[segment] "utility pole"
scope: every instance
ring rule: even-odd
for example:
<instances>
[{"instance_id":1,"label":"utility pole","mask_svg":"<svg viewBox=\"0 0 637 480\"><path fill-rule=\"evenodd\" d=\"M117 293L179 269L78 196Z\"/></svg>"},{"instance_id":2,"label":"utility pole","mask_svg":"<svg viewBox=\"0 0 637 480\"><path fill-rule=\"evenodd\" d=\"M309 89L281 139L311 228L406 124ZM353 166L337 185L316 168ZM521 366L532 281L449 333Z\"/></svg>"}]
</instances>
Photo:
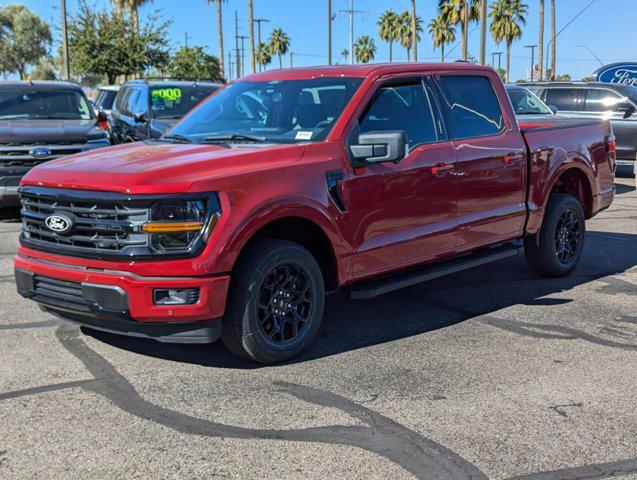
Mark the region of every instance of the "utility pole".
<instances>
[{"instance_id":1,"label":"utility pole","mask_svg":"<svg viewBox=\"0 0 637 480\"><path fill-rule=\"evenodd\" d=\"M493 52L491 53L492 57L491 66L493 68L495 68L495 52Z\"/></svg>"},{"instance_id":2,"label":"utility pole","mask_svg":"<svg viewBox=\"0 0 637 480\"><path fill-rule=\"evenodd\" d=\"M184 33L185 39L185 47L188 48L188 41L190 37L189 37L188 32L186 32Z\"/></svg>"},{"instance_id":3,"label":"utility pole","mask_svg":"<svg viewBox=\"0 0 637 480\"><path fill-rule=\"evenodd\" d=\"M364 13L358 10L354 10L354 0L350 0L350 8L347 10L341 10L342 13L349 13L350 17L350 49L349 54L350 64L354 64L354 13Z\"/></svg>"},{"instance_id":4,"label":"utility pole","mask_svg":"<svg viewBox=\"0 0 637 480\"><path fill-rule=\"evenodd\" d=\"M534 56L535 48L539 47L537 46L539 45L528 45L524 47L526 48L530 48L531 50L531 61L530 78L530 82L533 82L534 78L534 71L533 73L535 57Z\"/></svg>"},{"instance_id":5,"label":"utility pole","mask_svg":"<svg viewBox=\"0 0 637 480\"><path fill-rule=\"evenodd\" d=\"M293 62L294 54L292 50L290 50L290 68L293 68Z\"/></svg>"},{"instance_id":6,"label":"utility pole","mask_svg":"<svg viewBox=\"0 0 637 480\"><path fill-rule=\"evenodd\" d=\"M538 42L539 46L538 53L538 79L540 82L543 81L543 71L544 49L544 19L545 15L544 0L540 0L539 15L539 35Z\"/></svg>"},{"instance_id":7,"label":"utility pole","mask_svg":"<svg viewBox=\"0 0 637 480\"><path fill-rule=\"evenodd\" d=\"M228 73L229 71L228 77L228 81L232 81L232 70L233 66L232 57L232 53L230 49L228 52Z\"/></svg>"},{"instance_id":8,"label":"utility pole","mask_svg":"<svg viewBox=\"0 0 637 480\"><path fill-rule=\"evenodd\" d=\"M239 50L239 45L238 22L238 13L236 9L235 11L235 41L236 63L236 78L242 77L241 76L241 64L239 56L240 51Z\"/></svg>"},{"instance_id":9,"label":"utility pole","mask_svg":"<svg viewBox=\"0 0 637 480\"><path fill-rule=\"evenodd\" d=\"M463 10L464 8L464 18L463 45L462 60L467 62L468 50L468 39L469 17L469 1L465 0Z\"/></svg>"},{"instance_id":10,"label":"utility pole","mask_svg":"<svg viewBox=\"0 0 637 480\"><path fill-rule=\"evenodd\" d=\"M501 68L501 58L504 52L494 52L493 55L497 55L498 57L498 67L497 71L498 75L499 75Z\"/></svg>"},{"instance_id":11,"label":"utility pole","mask_svg":"<svg viewBox=\"0 0 637 480\"><path fill-rule=\"evenodd\" d=\"M253 0L248 0L249 12L249 27L250 31L249 35L250 39L250 45L251 73L255 73L256 69L255 60L255 51L254 32L254 28L253 5Z\"/></svg>"},{"instance_id":12,"label":"utility pole","mask_svg":"<svg viewBox=\"0 0 637 480\"><path fill-rule=\"evenodd\" d=\"M253 19L253 23L257 23L257 32L258 46L260 46L262 42L261 39L261 23L265 22L267 23L271 20L264 18L255 18L257 19ZM258 62L258 67L259 71L261 71L262 65Z\"/></svg>"},{"instance_id":13,"label":"utility pole","mask_svg":"<svg viewBox=\"0 0 637 480\"><path fill-rule=\"evenodd\" d=\"M66 9L66 0L61 0L62 29L62 38L63 62L64 76L65 80L70 80L70 68L69 61L68 40L67 20Z\"/></svg>"},{"instance_id":14,"label":"utility pole","mask_svg":"<svg viewBox=\"0 0 637 480\"><path fill-rule=\"evenodd\" d=\"M486 63L486 40L487 20L486 22L487 14L487 0L481 0L481 10L480 14L481 22L480 48L480 64L485 65Z\"/></svg>"},{"instance_id":15,"label":"utility pole","mask_svg":"<svg viewBox=\"0 0 637 480\"><path fill-rule=\"evenodd\" d=\"M331 29L332 23L331 4L331 0L327 0L328 25L328 65L332 65L332 36Z\"/></svg>"},{"instance_id":16,"label":"utility pole","mask_svg":"<svg viewBox=\"0 0 637 480\"><path fill-rule=\"evenodd\" d=\"M244 41L250 38L247 36L241 36L237 37L241 40L241 76L245 76L245 54Z\"/></svg>"}]
</instances>

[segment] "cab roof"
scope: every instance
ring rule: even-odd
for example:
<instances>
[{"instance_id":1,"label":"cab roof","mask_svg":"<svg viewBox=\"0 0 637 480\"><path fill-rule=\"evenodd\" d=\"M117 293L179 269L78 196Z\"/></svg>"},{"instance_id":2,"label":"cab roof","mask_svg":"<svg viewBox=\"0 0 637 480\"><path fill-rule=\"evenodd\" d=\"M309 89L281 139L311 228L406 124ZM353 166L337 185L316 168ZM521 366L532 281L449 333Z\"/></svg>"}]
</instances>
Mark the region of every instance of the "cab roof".
<instances>
[{"instance_id":1,"label":"cab roof","mask_svg":"<svg viewBox=\"0 0 637 480\"><path fill-rule=\"evenodd\" d=\"M415 73L422 72L447 70L458 71L493 71L489 67L463 62L455 62L451 63L374 63L350 65L340 65L290 68L273 70L252 74L241 79L252 81L263 81L301 79L308 79L320 77L377 77L390 74L396 74L413 72Z\"/></svg>"},{"instance_id":2,"label":"cab roof","mask_svg":"<svg viewBox=\"0 0 637 480\"><path fill-rule=\"evenodd\" d=\"M5 82L0 82L0 90L10 89L15 90L16 88L25 90L44 89L50 90L55 89L72 89L81 90L81 86L76 83L67 81L7 81Z\"/></svg>"}]
</instances>

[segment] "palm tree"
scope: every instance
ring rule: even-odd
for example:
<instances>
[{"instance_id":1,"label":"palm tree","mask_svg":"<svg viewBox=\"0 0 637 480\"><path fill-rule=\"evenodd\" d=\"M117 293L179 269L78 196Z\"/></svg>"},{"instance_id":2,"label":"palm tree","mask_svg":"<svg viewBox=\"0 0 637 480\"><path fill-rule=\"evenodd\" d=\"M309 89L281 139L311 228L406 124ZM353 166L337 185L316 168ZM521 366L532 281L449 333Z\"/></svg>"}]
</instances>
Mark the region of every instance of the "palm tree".
<instances>
[{"instance_id":1,"label":"palm tree","mask_svg":"<svg viewBox=\"0 0 637 480\"><path fill-rule=\"evenodd\" d=\"M382 40L389 43L389 61L393 62L393 42L399 39L400 31L399 16L392 10L388 10L381 15L377 24L379 27L379 35Z\"/></svg>"},{"instance_id":2,"label":"palm tree","mask_svg":"<svg viewBox=\"0 0 637 480\"><path fill-rule=\"evenodd\" d=\"M416 11L416 7L415 0L411 0L411 27L412 41L414 56L414 61L417 62L418 60L418 42L419 38L418 33L418 27Z\"/></svg>"},{"instance_id":3,"label":"palm tree","mask_svg":"<svg viewBox=\"0 0 637 480\"><path fill-rule=\"evenodd\" d=\"M407 60L411 61L410 51L413 45L414 36L412 32L412 15L407 11L405 11L399 15L400 32L399 37L402 45L407 51ZM422 32L422 19L417 15L415 19L416 29L416 36L417 41L420 40L420 32Z\"/></svg>"},{"instance_id":4,"label":"palm tree","mask_svg":"<svg viewBox=\"0 0 637 480\"><path fill-rule=\"evenodd\" d=\"M344 49L340 54L343 58L344 59L344 63L347 63L347 60L349 56L349 51L346 49Z\"/></svg>"},{"instance_id":5,"label":"palm tree","mask_svg":"<svg viewBox=\"0 0 637 480\"><path fill-rule=\"evenodd\" d=\"M271 50L269 45L265 43L261 42L257 47L256 54L256 61L265 71L265 67L271 63Z\"/></svg>"},{"instance_id":6,"label":"palm tree","mask_svg":"<svg viewBox=\"0 0 637 480\"><path fill-rule=\"evenodd\" d=\"M221 4L223 0L206 0L206 2L210 4L214 3L217 7L218 38L219 50L219 59L220 71L223 72L223 76L225 77L224 61L223 30L222 21L222 6Z\"/></svg>"},{"instance_id":7,"label":"palm tree","mask_svg":"<svg viewBox=\"0 0 637 480\"><path fill-rule=\"evenodd\" d=\"M465 41L465 31L468 27L470 21L477 21L480 17L480 0L438 0L439 15L450 25L461 25L462 41L462 58L467 59L468 46ZM469 6L469 18L465 20L465 1L470 1Z\"/></svg>"},{"instance_id":8,"label":"palm tree","mask_svg":"<svg viewBox=\"0 0 637 480\"><path fill-rule=\"evenodd\" d=\"M445 62L445 45L455 41L455 28L451 25L447 24L441 16L439 16L432 20L429 25L429 33L433 38L434 44L434 48L441 47L441 61Z\"/></svg>"},{"instance_id":9,"label":"palm tree","mask_svg":"<svg viewBox=\"0 0 637 480\"><path fill-rule=\"evenodd\" d=\"M138 32L139 30L139 24L138 9L146 3L150 3L154 0L111 0L111 2L115 7L116 11L121 14L125 11L129 13L131 25L135 26Z\"/></svg>"},{"instance_id":10,"label":"palm tree","mask_svg":"<svg viewBox=\"0 0 637 480\"><path fill-rule=\"evenodd\" d=\"M281 57L287 53L291 43L290 39L287 35L281 28L276 28L278 29L273 30L269 39L270 51L272 55L276 54L278 55L280 68L282 68L282 59Z\"/></svg>"},{"instance_id":11,"label":"palm tree","mask_svg":"<svg viewBox=\"0 0 637 480\"><path fill-rule=\"evenodd\" d=\"M556 20L555 0L551 0L551 72L550 79L551 81L555 79L556 65L556 25L555 18Z\"/></svg>"},{"instance_id":12,"label":"palm tree","mask_svg":"<svg viewBox=\"0 0 637 480\"><path fill-rule=\"evenodd\" d=\"M538 50L538 80L541 81L543 80L543 70L544 48L544 0L539 0L540 4L539 13L539 27Z\"/></svg>"},{"instance_id":13,"label":"palm tree","mask_svg":"<svg viewBox=\"0 0 637 480\"><path fill-rule=\"evenodd\" d=\"M495 42L498 43L505 41L506 45L506 74L505 81L509 82L510 66L510 52L511 44L522 36L522 26L526 24L524 16L527 12L527 5L518 0L497 0L490 6L491 10L489 14L491 21L490 29Z\"/></svg>"},{"instance_id":14,"label":"palm tree","mask_svg":"<svg viewBox=\"0 0 637 480\"><path fill-rule=\"evenodd\" d=\"M374 60L376 49L375 42L367 35L363 35L356 40L354 46L356 61L360 63L368 63Z\"/></svg>"}]
</instances>

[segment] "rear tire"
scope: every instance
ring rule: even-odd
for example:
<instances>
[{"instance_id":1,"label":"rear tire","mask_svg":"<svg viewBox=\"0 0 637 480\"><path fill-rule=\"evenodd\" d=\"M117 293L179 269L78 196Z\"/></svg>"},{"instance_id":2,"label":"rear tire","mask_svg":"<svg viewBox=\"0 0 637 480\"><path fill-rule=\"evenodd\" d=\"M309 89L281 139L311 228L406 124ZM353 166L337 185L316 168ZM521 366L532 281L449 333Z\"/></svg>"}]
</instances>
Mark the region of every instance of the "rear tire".
<instances>
[{"instance_id":1,"label":"rear tire","mask_svg":"<svg viewBox=\"0 0 637 480\"><path fill-rule=\"evenodd\" d=\"M240 262L234 274L227 311L222 323L222 341L231 352L238 356L266 364L284 361L301 353L312 341L319 329L323 314L325 299L324 282L320 267L311 253L303 247L291 241L263 239L252 245Z\"/></svg>"},{"instance_id":2,"label":"rear tire","mask_svg":"<svg viewBox=\"0 0 637 480\"><path fill-rule=\"evenodd\" d=\"M554 193L549 198L541 228L537 235L524 239L525 254L528 264L537 272L542 275L552 277L558 277L568 275L577 265L581 257L585 238L585 218L583 210L577 199L570 194Z\"/></svg>"}]
</instances>

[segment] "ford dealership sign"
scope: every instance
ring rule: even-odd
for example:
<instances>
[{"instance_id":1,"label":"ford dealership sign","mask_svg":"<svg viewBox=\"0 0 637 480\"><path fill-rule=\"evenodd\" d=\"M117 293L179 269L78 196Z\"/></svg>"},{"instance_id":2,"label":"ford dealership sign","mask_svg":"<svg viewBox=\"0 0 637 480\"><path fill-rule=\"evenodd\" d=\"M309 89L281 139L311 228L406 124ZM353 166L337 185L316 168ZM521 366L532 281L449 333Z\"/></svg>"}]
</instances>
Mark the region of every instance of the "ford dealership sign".
<instances>
[{"instance_id":1,"label":"ford dealership sign","mask_svg":"<svg viewBox=\"0 0 637 480\"><path fill-rule=\"evenodd\" d=\"M617 63L604 66L599 69L593 74L597 81L608 83L623 84L629 85L637 87L637 63Z\"/></svg>"}]
</instances>

